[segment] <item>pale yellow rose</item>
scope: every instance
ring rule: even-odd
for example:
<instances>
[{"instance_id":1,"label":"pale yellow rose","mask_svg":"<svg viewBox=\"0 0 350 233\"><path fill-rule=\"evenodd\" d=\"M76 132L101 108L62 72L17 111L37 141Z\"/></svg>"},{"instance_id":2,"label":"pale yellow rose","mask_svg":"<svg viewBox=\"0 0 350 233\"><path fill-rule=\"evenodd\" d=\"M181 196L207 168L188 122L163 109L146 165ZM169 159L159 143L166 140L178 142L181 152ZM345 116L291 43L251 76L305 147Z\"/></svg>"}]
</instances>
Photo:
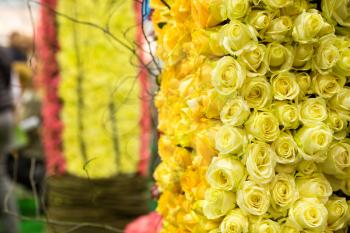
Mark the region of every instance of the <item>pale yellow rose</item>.
<instances>
[{"instance_id":1,"label":"pale yellow rose","mask_svg":"<svg viewBox=\"0 0 350 233\"><path fill-rule=\"evenodd\" d=\"M296 98L299 94L300 90L300 88L296 80L295 74L288 72L281 72L283 73L276 74L272 76L270 80L273 92L274 98L277 100L292 100Z\"/></svg>"},{"instance_id":2,"label":"pale yellow rose","mask_svg":"<svg viewBox=\"0 0 350 233\"><path fill-rule=\"evenodd\" d=\"M294 53L295 55L293 63L293 67L298 70L308 70L311 68L312 62L312 58L314 53L314 49L312 44L299 44L299 43L294 46Z\"/></svg>"},{"instance_id":3,"label":"pale yellow rose","mask_svg":"<svg viewBox=\"0 0 350 233\"><path fill-rule=\"evenodd\" d=\"M282 132L279 136L271 145L272 149L275 153L276 157L276 162L282 164L293 164L299 161L300 157L298 153L298 148L295 141L294 140L293 136L289 133L285 132Z\"/></svg>"},{"instance_id":4,"label":"pale yellow rose","mask_svg":"<svg viewBox=\"0 0 350 233\"><path fill-rule=\"evenodd\" d=\"M247 151L245 155L245 159L248 175L249 173L249 178L259 183L265 184L271 181L275 174L275 164L276 166L275 154L270 145L266 143L261 142L257 142L249 145Z\"/></svg>"},{"instance_id":5,"label":"pale yellow rose","mask_svg":"<svg viewBox=\"0 0 350 233\"><path fill-rule=\"evenodd\" d=\"M332 194L332 188L329 182L326 178L321 172L310 177L297 177L296 180L296 186L298 190L300 197L307 198L316 198L320 200L320 202L325 203L329 200L328 199Z\"/></svg>"},{"instance_id":6,"label":"pale yellow rose","mask_svg":"<svg viewBox=\"0 0 350 233\"><path fill-rule=\"evenodd\" d=\"M250 0L228 0L227 2L226 0L227 14L228 18L231 19L236 19L243 18L247 13L250 8L249 1Z\"/></svg>"},{"instance_id":7,"label":"pale yellow rose","mask_svg":"<svg viewBox=\"0 0 350 233\"><path fill-rule=\"evenodd\" d=\"M334 138L338 140L341 140L345 138L347 133L347 129L348 123L346 119L341 115L336 112L331 110L330 112L329 110L327 121L326 119L326 123L334 132Z\"/></svg>"},{"instance_id":8,"label":"pale yellow rose","mask_svg":"<svg viewBox=\"0 0 350 233\"><path fill-rule=\"evenodd\" d=\"M259 216L264 215L267 211L270 205L270 194L268 188L253 181L244 181L241 186L237 192L237 204L240 208L242 210L250 214Z\"/></svg>"},{"instance_id":9,"label":"pale yellow rose","mask_svg":"<svg viewBox=\"0 0 350 233\"><path fill-rule=\"evenodd\" d=\"M239 60L246 65L247 71L247 76L250 77L255 77L265 75L267 71L267 65L263 62L266 51L266 47L262 44L258 44L257 42L251 42L247 43L244 48L239 52L237 54Z\"/></svg>"},{"instance_id":10,"label":"pale yellow rose","mask_svg":"<svg viewBox=\"0 0 350 233\"><path fill-rule=\"evenodd\" d=\"M320 36L322 36L327 33L331 33L334 32L334 28L328 28L331 27L328 23L324 21L323 17L316 11L311 11L307 12L305 11L296 17L294 24L292 35L294 40L301 43L309 43L316 42Z\"/></svg>"},{"instance_id":11,"label":"pale yellow rose","mask_svg":"<svg viewBox=\"0 0 350 233\"><path fill-rule=\"evenodd\" d=\"M234 126L239 126L243 124L248 118L250 114L250 111L248 103L240 96L239 96L231 98L227 101L221 111L220 116L221 121L225 124L231 125Z\"/></svg>"},{"instance_id":12,"label":"pale yellow rose","mask_svg":"<svg viewBox=\"0 0 350 233\"><path fill-rule=\"evenodd\" d=\"M221 127L220 127L217 133L216 138L216 149L222 154L231 154L240 155L245 152L246 148L248 144L248 139L246 134L244 130L239 128L230 126L229 125L225 125Z\"/></svg>"},{"instance_id":13,"label":"pale yellow rose","mask_svg":"<svg viewBox=\"0 0 350 233\"><path fill-rule=\"evenodd\" d=\"M238 187L242 180L245 176L245 169L242 163L238 161L231 157L227 157L223 158L215 157L217 158L213 158L212 162L209 166L207 171L206 178L208 182L211 186L213 188L229 191L235 191Z\"/></svg>"},{"instance_id":14,"label":"pale yellow rose","mask_svg":"<svg viewBox=\"0 0 350 233\"><path fill-rule=\"evenodd\" d=\"M350 195L350 178L346 178L346 179L341 180L340 185L340 190L348 196Z\"/></svg>"},{"instance_id":15,"label":"pale yellow rose","mask_svg":"<svg viewBox=\"0 0 350 233\"><path fill-rule=\"evenodd\" d=\"M252 26L258 31L264 30L269 27L270 24L276 13L272 11L262 10L258 10L252 9L248 14L246 20L248 24Z\"/></svg>"},{"instance_id":16,"label":"pale yellow rose","mask_svg":"<svg viewBox=\"0 0 350 233\"><path fill-rule=\"evenodd\" d=\"M305 176L309 177L318 172L318 168L315 162L310 160L303 160L299 162L296 168L297 172L297 176Z\"/></svg>"},{"instance_id":17,"label":"pale yellow rose","mask_svg":"<svg viewBox=\"0 0 350 233\"><path fill-rule=\"evenodd\" d=\"M275 8L282 8L287 7L293 5L293 0L261 0L268 6L266 7Z\"/></svg>"},{"instance_id":18,"label":"pale yellow rose","mask_svg":"<svg viewBox=\"0 0 350 233\"><path fill-rule=\"evenodd\" d=\"M239 209L235 209L230 212L226 216L223 220L220 225L220 233L224 232L225 233L248 233L249 228L249 224L247 215L242 211Z\"/></svg>"},{"instance_id":19,"label":"pale yellow rose","mask_svg":"<svg viewBox=\"0 0 350 233\"><path fill-rule=\"evenodd\" d=\"M298 15L304 11L308 10L311 6L310 2L307 0L293 0L293 4L290 5L281 9L281 12L285 15L294 16Z\"/></svg>"},{"instance_id":20,"label":"pale yellow rose","mask_svg":"<svg viewBox=\"0 0 350 233\"><path fill-rule=\"evenodd\" d=\"M203 212L205 216L209 219L216 219L221 217L225 215L236 206L235 205L236 200L235 195L233 192L209 188L205 193L205 199L203 203Z\"/></svg>"},{"instance_id":21,"label":"pale yellow rose","mask_svg":"<svg viewBox=\"0 0 350 233\"><path fill-rule=\"evenodd\" d=\"M291 18L288 16L282 16L280 17L272 20L263 37L264 41L271 42L277 41L280 42L284 42L289 41L291 40L290 36L291 30L293 26L293 22Z\"/></svg>"},{"instance_id":22,"label":"pale yellow rose","mask_svg":"<svg viewBox=\"0 0 350 233\"><path fill-rule=\"evenodd\" d=\"M325 205L328 211L328 219L327 230L334 231L340 230L342 228L346 225L349 219L349 208L345 198L343 197L338 197L334 196L329 199L329 200Z\"/></svg>"},{"instance_id":23,"label":"pale yellow rose","mask_svg":"<svg viewBox=\"0 0 350 233\"><path fill-rule=\"evenodd\" d=\"M191 35L192 39L192 43L197 53L207 55L212 55L221 56L225 55L225 51L223 47L220 45L219 41L219 32L216 30L210 30L201 29L194 31Z\"/></svg>"},{"instance_id":24,"label":"pale yellow rose","mask_svg":"<svg viewBox=\"0 0 350 233\"><path fill-rule=\"evenodd\" d=\"M300 152L304 159L308 160L312 160L318 162L323 162L326 158L326 152L333 138L332 137L333 134L331 130L327 125L321 123L314 126L305 126L298 130L294 138L297 144L301 150Z\"/></svg>"},{"instance_id":25,"label":"pale yellow rose","mask_svg":"<svg viewBox=\"0 0 350 233\"><path fill-rule=\"evenodd\" d=\"M273 113L269 112L261 112L255 111L257 112L252 113L248 120L246 121L245 125L247 132L257 139L266 142L271 142L275 140L276 140L280 133L278 120L274 115Z\"/></svg>"},{"instance_id":26,"label":"pale yellow rose","mask_svg":"<svg viewBox=\"0 0 350 233\"><path fill-rule=\"evenodd\" d=\"M339 58L333 70L334 70L335 73L341 76L348 76L350 71L350 48L348 47L344 47L346 48L340 48L339 53ZM346 45L349 46L349 44Z\"/></svg>"},{"instance_id":27,"label":"pale yellow rose","mask_svg":"<svg viewBox=\"0 0 350 233\"><path fill-rule=\"evenodd\" d=\"M240 91L242 95L248 104L250 108L262 109L269 105L271 103L272 99L272 89L270 84L265 77L256 77L252 78L247 78L243 86Z\"/></svg>"},{"instance_id":28,"label":"pale yellow rose","mask_svg":"<svg viewBox=\"0 0 350 233\"><path fill-rule=\"evenodd\" d=\"M245 24L240 21L236 20L231 20L229 24L222 26L220 40L221 38L221 44L225 49L228 53L235 55L237 51L243 48L248 42L253 41L257 41L257 38L254 29L250 26Z\"/></svg>"},{"instance_id":29,"label":"pale yellow rose","mask_svg":"<svg viewBox=\"0 0 350 233\"><path fill-rule=\"evenodd\" d=\"M243 84L246 77L246 70L244 66L234 58L229 56L222 57L217 63L215 67L212 72L212 85L216 88L217 92L223 95L229 95L235 92L242 87Z\"/></svg>"},{"instance_id":30,"label":"pale yellow rose","mask_svg":"<svg viewBox=\"0 0 350 233\"><path fill-rule=\"evenodd\" d=\"M305 96L306 94L310 94L312 91L311 86L312 82L311 78L309 74L305 72L301 72L296 74L296 80L300 88L300 93L299 98L302 99L306 98Z\"/></svg>"},{"instance_id":31,"label":"pale yellow rose","mask_svg":"<svg viewBox=\"0 0 350 233\"><path fill-rule=\"evenodd\" d=\"M343 140L345 141L334 142L331 144L328 150L327 154L327 158L323 163L319 164L320 167L324 173L331 175L333 175L339 178L344 178L347 172L350 168L350 145L349 140Z\"/></svg>"},{"instance_id":32,"label":"pale yellow rose","mask_svg":"<svg viewBox=\"0 0 350 233\"><path fill-rule=\"evenodd\" d=\"M316 74L312 79L312 85L314 92L318 94L320 97L325 98L327 99L332 97L333 96L341 90L345 84L346 80L345 76L339 76L332 74L328 74L324 75L320 74Z\"/></svg>"},{"instance_id":33,"label":"pale yellow rose","mask_svg":"<svg viewBox=\"0 0 350 233\"><path fill-rule=\"evenodd\" d=\"M298 190L297 190L295 182L295 178L291 175L283 173L280 173L275 176L270 185L271 201L271 205L274 210L278 212L282 212L288 210L299 197Z\"/></svg>"},{"instance_id":34,"label":"pale yellow rose","mask_svg":"<svg viewBox=\"0 0 350 233\"><path fill-rule=\"evenodd\" d=\"M326 120L328 116L326 102L323 98L309 98L302 102L299 106L299 119L304 125L311 126L322 122Z\"/></svg>"},{"instance_id":35,"label":"pale yellow rose","mask_svg":"<svg viewBox=\"0 0 350 233\"><path fill-rule=\"evenodd\" d=\"M330 72L332 68L336 65L338 61L340 56L339 51L337 44L339 43L339 39L334 35L330 35L324 37L320 39L318 44L319 44L314 55L313 62L313 66L318 72L322 74L326 74Z\"/></svg>"},{"instance_id":36,"label":"pale yellow rose","mask_svg":"<svg viewBox=\"0 0 350 233\"><path fill-rule=\"evenodd\" d=\"M225 6L225 1L223 0L192 0L191 3L191 14L195 24L198 27L204 28L216 26L227 18L227 10Z\"/></svg>"},{"instance_id":37,"label":"pale yellow rose","mask_svg":"<svg viewBox=\"0 0 350 233\"><path fill-rule=\"evenodd\" d=\"M350 27L350 8L347 0L322 0L322 10L326 18L330 19L331 18L335 20L336 22L342 26L346 27Z\"/></svg>"},{"instance_id":38,"label":"pale yellow rose","mask_svg":"<svg viewBox=\"0 0 350 233\"><path fill-rule=\"evenodd\" d=\"M273 103L273 112L278 119L281 126L282 125L284 128L289 129L296 129L299 125L298 107L294 104L289 104L286 102L282 102L278 101Z\"/></svg>"},{"instance_id":39,"label":"pale yellow rose","mask_svg":"<svg viewBox=\"0 0 350 233\"><path fill-rule=\"evenodd\" d=\"M305 230L314 230L318 232L322 232L326 228L327 222L328 212L325 206L316 199L314 198L302 198L295 202L291 209L289 211L289 218L290 222L300 230L304 229Z\"/></svg>"},{"instance_id":40,"label":"pale yellow rose","mask_svg":"<svg viewBox=\"0 0 350 233\"><path fill-rule=\"evenodd\" d=\"M289 45L285 46L281 44L276 42L272 42L267 45L266 55L264 61L267 65L272 73L275 73L282 72L290 70L293 64L294 58L294 53L293 48Z\"/></svg>"},{"instance_id":41,"label":"pale yellow rose","mask_svg":"<svg viewBox=\"0 0 350 233\"><path fill-rule=\"evenodd\" d=\"M249 232L260 233L280 233L281 229L280 230L280 225L276 222L272 220L268 219L261 219L255 223L250 227L251 231Z\"/></svg>"},{"instance_id":42,"label":"pale yellow rose","mask_svg":"<svg viewBox=\"0 0 350 233\"><path fill-rule=\"evenodd\" d=\"M287 223L282 224L281 227L281 233L300 233L300 232L297 227L293 226L293 224L287 222Z\"/></svg>"},{"instance_id":43,"label":"pale yellow rose","mask_svg":"<svg viewBox=\"0 0 350 233\"><path fill-rule=\"evenodd\" d=\"M333 109L337 112L345 119L349 121L350 119L350 88L346 87L344 88L343 88L334 96L330 99L329 103L329 107Z\"/></svg>"},{"instance_id":44,"label":"pale yellow rose","mask_svg":"<svg viewBox=\"0 0 350 233\"><path fill-rule=\"evenodd\" d=\"M283 164L277 163L275 169L276 173L283 173L290 174L294 174L296 170L297 163L293 164Z\"/></svg>"}]
</instances>

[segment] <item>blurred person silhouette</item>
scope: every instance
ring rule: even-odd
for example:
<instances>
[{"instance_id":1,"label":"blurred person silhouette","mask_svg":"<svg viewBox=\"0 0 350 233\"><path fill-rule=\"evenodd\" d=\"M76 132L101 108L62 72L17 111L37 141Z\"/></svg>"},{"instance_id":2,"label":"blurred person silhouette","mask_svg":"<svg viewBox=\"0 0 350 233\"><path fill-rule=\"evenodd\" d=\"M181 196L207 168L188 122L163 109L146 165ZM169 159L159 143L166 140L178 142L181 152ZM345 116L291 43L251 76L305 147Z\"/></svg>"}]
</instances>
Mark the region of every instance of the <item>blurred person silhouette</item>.
<instances>
[{"instance_id":1,"label":"blurred person silhouette","mask_svg":"<svg viewBox=\"0 0 350 233\"><path fill-rule=\"evenodd\" d=\"M12 74L11 65L12 58L10 50L0 47L0 212L1 216L0 220L3 224L4 233L19 233L19 222L17 218L17 206L16 199L12 191L11 183L6 171L6 154L13 149L13 135L15 122L14 111L14 103L12 93L11 78Z\"/></svg>"}]
</instances>

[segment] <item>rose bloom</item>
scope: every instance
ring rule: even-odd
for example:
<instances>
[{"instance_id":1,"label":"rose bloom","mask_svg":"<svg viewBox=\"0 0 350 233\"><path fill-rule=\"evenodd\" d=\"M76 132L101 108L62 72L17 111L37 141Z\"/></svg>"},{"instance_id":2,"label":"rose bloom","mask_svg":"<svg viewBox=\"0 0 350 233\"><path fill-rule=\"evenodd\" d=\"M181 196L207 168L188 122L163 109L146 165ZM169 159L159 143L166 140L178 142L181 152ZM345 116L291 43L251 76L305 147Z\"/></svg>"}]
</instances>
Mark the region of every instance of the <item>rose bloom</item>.
<instances>
[{"instance_id":1,"label":"rose bloom","mask_svg":"<svg viewBox=\"0 0 350 233\"><path fill-rule=\"evenodd\" d=\"M246 71L245 67L232 57L228 56L223 57L217 62L215 67L212 72L212 84L220 95L229 95L241 88L243 84L246 77Z\"/></svg>"},{"instance_id":2,"label":"rose bloom","mask_svg":"<svg viewBox=\"0 0 350 233\"><path fill-rule=\"evenodd\" d=\"M313 125L321 122L326 120L328 116L326 102L323 98L309 98L302 102L299 106L299 118L301 122L305 125Z\"/></svg>"},{"instance_id":3,"label":"rose bloom","mask_svg":"<svg viewBox=\"0 0 350 233\"><path fill-rule=\"evenodd\" d=\"M271 142L275 140L276 140L280 133L278 120L274 115L273 113L269 112L254 112L246 122L245 125L247 132L253 136L257 139L266 142Z\"/></svg>"},{"instance_id":4,"label":"rose bloom","mask_svg":"<svg viewBox=\"0 0 350 233\"><path fill-rule=\"evenodd\" d=\"M312 91L311 86L312 82L311 78L309 74L305 72L301 72L303 73L297 73L296 76L296 80L300 88L300 93L298 97L298 98L302 100L303 99L307 98L306 94L311 94Z\"/></svg>"},{"instance_id":5,"label":"rose bloom","mask_svg":"<svg viewBox=\"0 0 350 233\"><path fill-rule=\"evenodd\" d=\"M339 39L334 35L329 35L324 37L319 40L319 44L313 58L313 66L318 72L322 74L326 74L330 72L330 71L337 63L340 56L339 51L337 44L339 43Z\"/></svg>"},{"instance_id":6,"label":"rose bloom","mask_svg":"<svg viewBox=\"0 0 350 233\"><path fill-rule=\"evenodd\" d=\"M231 19L238 19L244 17L250 9L249 0L228 0L227 2L226 0L227 14L228 18Z\"/></svg>"},{"instance_id":7,"label":"rose bloom","mask_svg":"<svg viewBox=\"0 0 350 233\"><path fill-rule=\"evenodd\" d=\"M328 214L327 229L333 232L339 230L345 226L346 226L350 216L349 213L349 208L345 198L344 197L340 197L332 196L329 200L325 205L328 211Z\"/></svg>"},{"instance_id":8,"label":"rose bloom","mask_svg":"<svg viewBox=\"0 0 350 233\"><path fill-rule=\"evenodd\" d=\"M320 74L316 74L312 79L312 85L314 92L318 94L321 97L326 99L330 98L340 91L344 86L346 81L346 80L345 76L338 76L334 74L328 74L324 75Z\"/></svg>"},{"instance_id":9,"label":"rose bloom","mask_svg":"<svg viewBox=\"0 0 350 233\"><path fill-rule=\"evenodd\" d=\"M280 124L281 125L285 128L288 129L296 129L299 125L298 107L294 104L289 104L286 102L274 102L273 107L273 112L278 119Z\"/></svg>"},{"instance_id":10,"label":"rose bloom","mask_svg":"<svg viewBox=\"0 0 350 233\"><path fill-rule=\"evenodd\" d=\"M329 200L328 199L332 194L332 188L329 182L326 178L326 177L322 175L322 173L317 174L317 173L309 177L306 176L302 177L297 177L296 182L296 186L301 197L313 198L317 198L320 202L325 203Z\"/></svg>"},{"instance_id":11,"label":"rose bloom","mask_svg":"<svg viewBox=\"0 0 350 233\"><path fill-rule=\"evenodd\" d=\"M238 209L234 209L226 215L220 225L220 232L233 233L239 232L242 233L248 233L249 227L248 217L247 216L242 210Z\"/></svg>"},{"instance_id":12,"label":"rose bloom","mask_svg":"<svg viewBox=\"0 0 350 233\"><path fill-rule=\"evenodd\" d=\"M280 233L280 225L276 222L272 220L268 219L262 219L251 225L251 231L249 232L260 233L267 233L265 232L274 233Z\"/></svg>"},{"instance_id":13,"label":"rose bloom","mask_svg":"<svg viewBox=\"0 0 350 233\"><path fill-rule=\"evenodd\" d=\"M298 130L298 131L294 137L297 144L302 151L300 151L304 159L308 160L312 160L318 162L323 162L326 158L326 152L329 146L333 139L333 134L331 130L327 125L322 123L312 126L305 126Z\"/></svg>"},{"instance_id":14,"label":"rose bloom","mask_svg":"<svg viewBox=\"0 0 350 233\"><path fill-rule=\"evenodd\" d=\"M237 52L238 58L239 60L246 65L247 71L247 76L250 77L256 77L261 76L266 74L267 70L267 66L265 62L263 62L266 51L266 47L262 44L260 44L256 42L250 42L245 45L245 46L238 54Z\"/></svg>"},{"instance_id":15,"label":"rose bloom","mask_svg":"<svg viewBox=\"0 0 350 233\"><path fill-rule=\"evenodd\" d=\"M197 0L195 1L191 1L191 14L195 24L202 28L212 27L217 25L223 21L227 18L227 11L224 2L226 1L222 0L209 0L211 1L203 0Z\"/></svg>"},{"instance_id":16,"label":"rose bloom","mask_svg":"<svg viewBox=\"0 0 350 233\"><path fill-rule=\"evenodd\" d=\"M259 216L264 215L267 211L270 205L270 194L268 188L253 181L245 181L237 192L237 203L240 208L244 211L250 214Z\"/></svg>"},{"instance_id":17,"label":"rose bloom","mask_svg":"<svg viewBox=\"0 0 350 233\"><path fill-rule=\"evenodd\" d=\"M275 8L282 8L287 7L293 5L293 0L263 0L263 1L268 7Z\"/></svg>"},{"instance_id":18,"label":"rose bloom","mask_svg":"<svg viewBox=\"0 0 350 233\"><path fill-rule=\"evenodd\" d=\"M248 104L250 108L262 109L269 105L271 103L272 99L272 91L270 83L269 83L265 77L255 77L253 78L247 78L243 86L240 90L241 94Z\"/></svg>"},{"instance_id":19,"label":"rose bloom","mask_svg":"<svg viewBox=\"0 0 350 233\"><path fill-rule=\"evenodd\" d=\"M296 174L301 177L305 176L308 177L309 177L318 172L318 168L315 162L310 160L301 160L297 165L296 169L298 173Z\"/></svg>"},{"instance_id":20,"label":"rose bloom","mask_svg":"<svg viewBox=\"0 0 350 233\"><path fill-rule=\"evenodd\" d=\"M231 125L234 126L241 126L248 118L250 114L250 111L248 103L240 96L236 96L231 99L228 100L225 104L221 111L220 116L221 121L225 124Z\"/></svg>"},{"instance_id":21,"label":"rose bloom","mask_svg":"<svg viewBox=\"0 0 350 233\"><path fill-rule=\"evenodd\" d=\"M205 195L205 199L203 203L203 212L205 216L209 219L216 219L221 217L225 215L232 209L235 207L235 194L232 192L210 188L206 190Z\"/></svg>"},{"instance_id":22,"label":"rose bloom","mask_svg":"<svg viewBox=\"0 0 350 233\"><path fill-rule=\"evenodd\" d=\"M328 212L325 206L316 199L314 198L302 198L296 201L292 207L289 211L289 219L292 224L300 230L304 229L305 230L314 230L318 232L322 232L326 228L327 222Z\"/></svg>"},{"instance_id":23,"label":"rose bloom","mask_svg":"<svg viewBox=\"0 0 350 233\"><path fill-rule=\"evenodd\" d=\"M219 158L221 157L215 157L212 161L208 168L207 175L206 173L206 178L208 182L211 186L213 188L229 191L233 191L237 190L238 186L241 182L245 175L245 169L242 163L238 161L231 157Z\"/></svg>"},{"instance_id":24,"label":"rose bloom","mask_svg":"<svg viewBox=\"0 0 350 233\"><path fill-rule=\"evenodd\" d=\"M248 144L248 139L246 134L244 130L239 128L234 127L227 125L223 125L225 126L220 127L217 133L216 138L216 149L221 152L219 153L226 154L234 154L239 155L243 153L244 153Z\"/></svg>"},{"instance_id":25,"label":"rose bloom","mask_svg":"<svg viewBox=\"0 0 350 233\"><path fill-rule=\"evenodd\" d=\"M298 70L308 70L311 68L312 62L312 58L314 53L314 49L312 44L296 44L294 47L294 53L295 55L293 63L293 67Z\"/></svg>"},{"instance_id":26,"label":"rose bloom","mask_svg":"<svg viewBox=\"0 0 350 233\"><path fill-rule=\"evenodd\" d=\"M345 27L350 27L350 9L347 0L323 0L322 3L322 11L326 17L326 18L330 19L330 18L334 19L337 23Z\"/></svg>"},{"instance_id":27,"label":"rose bloom","mask_svg":"<svg viewBox=\"0 0 350 233\"><path fill-rule=\"evenodd\" d=\"M277 73L286 71L290 70L293 64L294 58L294 53L293 48L289 45L285 46L281 44L276 42L273 42L268 44L265 58L264 62L268 65L269 69L272 73Z\"/></svg>"},{"instance_id":28,"label":"rose bloom","mask_svg":"<svg viewBox=\"0 0 350 233\"><path fill-rule=\"evenodd\" d=\"M275 171L274 169L276 164L274 151L271 148L269 144L261 142L257 142L249 145L247 151L245 155L246 164L248 173L250 178L256 182L265 184L271 181L275 175Z\"/></svg>"},{"instance_id":29,"label":"rose bloom","mask_svg":"<svg viewBox=\"0 0 350 233\"><path fill-rule=\"evenodd\" d=\"M278 100L292 100L296 98L299 94L300 90L300 88L296 80L296 78L294 74L289 72L284 72L272 76L270 81L273 90L274 98Z\"/></svg>"},{"instance_id":30,"label":"rose bloom","mask_svg":"<svg viewBox=\"0 0 350 233\"><path fill-rule=\"evenodd\" d=\"M277 163L284 164L293 164L299 161L300 159L299 153L298 151L298 147L293 137L290 133L284 132L282 132L279 136L271 145L272 149L275 153L275 156Z\"/></svg>"},{"instance_id":31,"label":"rose bloom","mask_svg":"<svg viewBox=\"0 0 350 233\"><path fill-rule=\"evenodd\" d=\"M329 107L333 109L337 112L345 119L349 121L350 119L350 88L346 87L344 88L343 88L334 96L330 99L329 103Z\"/></svg>"},{"instance_id":32,"label":"rose bloom","mask_svg":"<svg viewBox=\"0 0 350 233\"><path fill-rule=\"evenodd\" d=\"M284 173L280 173L275 176L270 185L271 201L271 205L274 210L280 212L288 210L299 197L298 190L297 190L295 182L295 178L291 175L289 175Z\"/></svg>"},{"instance_id":33,"label":"rose bloom","mask_svg":"<svg viewBox=\"0 0 350 233\"><path fill-rule=\"evenodd\" d=\"M269 26L269 27L264 34L263 37L264 40L270 42L278 41L279 42L290 41L291 39L289 34L293 26L293 24L292 19L288 16L282 16L280 17L272 20Z\"/></svg>"}]
</instances>

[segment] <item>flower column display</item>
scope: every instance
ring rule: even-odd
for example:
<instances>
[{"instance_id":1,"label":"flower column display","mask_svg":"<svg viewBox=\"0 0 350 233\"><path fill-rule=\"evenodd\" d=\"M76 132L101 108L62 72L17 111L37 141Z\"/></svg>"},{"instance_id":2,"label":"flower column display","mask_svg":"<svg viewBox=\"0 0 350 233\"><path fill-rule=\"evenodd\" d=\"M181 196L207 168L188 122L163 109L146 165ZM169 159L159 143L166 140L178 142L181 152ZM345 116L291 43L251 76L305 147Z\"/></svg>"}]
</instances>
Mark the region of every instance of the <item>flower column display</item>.
<instances>
[{"instance_id":1,"label":"flower column display","mask_svg":"<svg viewBox=\"0 0 350 233\"><path fill-rule=\"evenodd\" d=\"M160 77L160 90L155 100L159 111L159 128L161 135L159 142L159 151L162 161L154 174L161 192L158 211L163 217L163 232L227 233L232 232L253 233L276 232L346 232L349 222L349 207L345 196L350 194L350 141L348 137L350 114L350 89L347 84L350 71L350 46L348 16L349 9L331 0L315 3L305 0L189 0L152 0L151 4L154 9L153 20L158 40L157 55L163 60L163 71Z\"/></svg>"}]
</instances>

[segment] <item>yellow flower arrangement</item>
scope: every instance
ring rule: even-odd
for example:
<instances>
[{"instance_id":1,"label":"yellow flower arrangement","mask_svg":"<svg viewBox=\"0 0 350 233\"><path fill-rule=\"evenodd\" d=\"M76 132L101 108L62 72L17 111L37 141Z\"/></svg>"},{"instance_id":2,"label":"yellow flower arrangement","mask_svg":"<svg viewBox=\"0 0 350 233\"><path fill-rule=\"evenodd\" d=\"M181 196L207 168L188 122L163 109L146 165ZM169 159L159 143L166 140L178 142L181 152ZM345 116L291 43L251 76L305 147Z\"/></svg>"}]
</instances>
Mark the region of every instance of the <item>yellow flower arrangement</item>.
<instances>
[{"instance_id":1,"label":"yellow flower arrangement","mask_svg":"<svg viewBox=\"0 0 350 233\"><path fill-rule=\"evenodd\" d=\"M61 115L64 126L63 138L64 150L67 166L67 172L80 177L105 178L121 173L132 173L136 171L139 158L139 139L140 131L138 126L140 117L139 84L137 80L137 68L130 61L130 51L115 42L100 30L94 27L75 22L63 16L58 16L60 51L58 55L62 79L59 92L63 103L63 107ZM107 1L97 4L92 1L79 1L63 0L59 2L57 11L79 21L90 22L104 28L107 23L111 32L119 37L125 42L134 41L135 33L133 26L136 22L133 7L133 1L125 1L121 3L114 3ZM124 31L128 31L125 38L123 36Z\"/></svg>"},{"instance_id":2,"label":"yellow flower arrangement","mask_svg":"<svg viewBox=\"0 0 350 233\"><path fill-rule=\"evenodd\" d=\"M348 138L350 114L350 90L348 86L350 74L349 8L344 1L324 0L318 2L305 0L165 0L153 1L154 15L153 21L158 41L157 54L162 61L163 70L160 76L160 90L157 94L156 103L159 113L159 129L161 133L159 151L162 161L155 174L161 193L158 210L163 216L163 233L187 232L210 233L244 233L345 232L350 222L349 204L343 196L350 194L350 142Z\"/></svg>"}]
</instances>

